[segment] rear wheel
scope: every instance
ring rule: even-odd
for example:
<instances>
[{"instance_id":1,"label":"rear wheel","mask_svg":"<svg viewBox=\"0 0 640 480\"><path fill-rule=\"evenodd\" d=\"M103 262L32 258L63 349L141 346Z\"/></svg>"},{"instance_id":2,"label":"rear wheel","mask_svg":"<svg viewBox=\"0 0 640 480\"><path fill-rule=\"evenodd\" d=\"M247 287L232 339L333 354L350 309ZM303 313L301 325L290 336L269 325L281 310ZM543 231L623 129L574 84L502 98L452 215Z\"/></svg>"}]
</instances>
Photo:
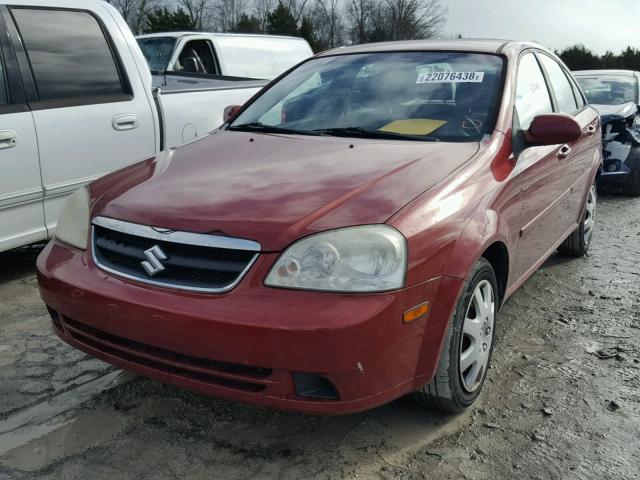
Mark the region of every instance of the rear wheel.
<instances>
[{"instance_id":1,"label":"rear wheel","mask_svg":"<svg viewBox=\"0 0 640 480\"><path fill-rule=\"evenodd\" d=\"M596 187L594 183L589 191L581 223L578 227L561 245L558 250L562 254L575 257L580 257L586 255L589 249L594 232L596 219L597 195Z\"/></svg>"},{"instance_id":2,"label":"rear wheel","mask_svg":"<svg viewBox=\"0 0 640 480\"><path fill-rule=\"evenodd\" d=\"M631 196L640 196L640 165L638 165L633 171L627 179L623 186L623 194Z\"/></svg>"},{"instance_id":3,"label":"rear wheel","mask_svg":"<svg viewBox=\"0 0 640 480\"><path fill-rule=\"evenodd\" d=\"M413 394L417 401L426 406L449 412L460 411L472 405L479 395L485 380L491 357L495 332L495 321L498 307L497 298L497 285L495 273L490 263L482 257L475 265L451 320L435 376L432 382Z\"/></svg>"}]
</instances>

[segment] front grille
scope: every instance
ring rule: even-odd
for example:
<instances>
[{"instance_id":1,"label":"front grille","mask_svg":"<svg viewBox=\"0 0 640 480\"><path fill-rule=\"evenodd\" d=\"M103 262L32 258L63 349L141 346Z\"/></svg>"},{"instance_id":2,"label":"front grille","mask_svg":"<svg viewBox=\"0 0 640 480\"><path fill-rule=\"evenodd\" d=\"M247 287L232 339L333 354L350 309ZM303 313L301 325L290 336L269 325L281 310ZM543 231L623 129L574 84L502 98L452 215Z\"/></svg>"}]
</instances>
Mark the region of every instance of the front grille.
<instances>
[{"instance_id":1,"label":"front grille","mask_svg":"<svg viewBox=\"0 0 640 480\"><path fill-rule=\"evenodd\" d=\"M93 255L96 264L107 271L146 283L193 291L216 292L228 291L235 286L257 258L259 245L250 241L210 235L158 230L146 226L100 217L93 220ZM151 273L144 269L143 263L149 263L149 250L159 246L162 256L154 255L157 261L155 265L147 265L155 270Z\"/></svg>"}]
</instances>

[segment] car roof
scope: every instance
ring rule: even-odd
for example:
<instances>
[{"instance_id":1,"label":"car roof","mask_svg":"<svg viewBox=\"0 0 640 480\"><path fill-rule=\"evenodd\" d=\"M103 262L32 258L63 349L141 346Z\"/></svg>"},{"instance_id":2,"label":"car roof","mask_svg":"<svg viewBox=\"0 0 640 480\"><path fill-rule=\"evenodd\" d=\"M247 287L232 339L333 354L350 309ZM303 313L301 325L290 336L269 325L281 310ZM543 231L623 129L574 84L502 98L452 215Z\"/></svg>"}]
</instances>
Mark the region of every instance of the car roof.
<instances>
[{"instance_id":1,"label":"car roof","mask_svg":"<svg viewBox=\"0 0 640 480\"><path fill-rule=\"evenodd\" d=\"M640 72L635 71L631 70L613 69L600 69L598 70L580 70L571 72L576 76L591 76L606 75L629 76L636 76L640 75Z\"/></svg>"},{"instance_id":2,"label":"car roof","mask_svg":"<svg viewBox=\"0 0 640 480\"><path fill-rule=\"evenodd\" d=\"M179 38L191 36L201 36L206 35L218 37L244 37L267 38L273 38L293 40L305 40L300 37L296 37L279 35L258 34L236 33L201 32L190 31L181 31L177 32L164 32L148 34L136 35L137 39L147 38L162 37Z\"/></svg>"},{"instance_id":3,"label":"car roof","mask_svg":"<svg viewBox=\"0 0 640 480\"><path fill-rule=\"evenodd\" d=\"M507 46L513 46L516 50L520 50L528 48L537 48L552 53L550 50L534 42L518 41L499 39L488 39L484 38L474 39L468 39L440 39L397 41L357 45L346 47L341 47L323 52L318 56L322 56L357 53L370 53L392 51L418 51L422 50L459 51L498 54Z\"/></svg>"}]
</instances>

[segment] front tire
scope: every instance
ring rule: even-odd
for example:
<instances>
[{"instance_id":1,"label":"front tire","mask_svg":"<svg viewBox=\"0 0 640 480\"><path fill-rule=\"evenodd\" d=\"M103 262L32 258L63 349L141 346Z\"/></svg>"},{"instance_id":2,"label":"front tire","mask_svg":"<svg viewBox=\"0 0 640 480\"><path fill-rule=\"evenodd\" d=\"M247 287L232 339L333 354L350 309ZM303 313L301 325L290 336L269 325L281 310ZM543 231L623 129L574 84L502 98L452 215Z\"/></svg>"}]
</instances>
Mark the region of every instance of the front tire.
<instances>
[{"instance_id":1,"label":"front tire","mask_svg":"<svg viewBox=\"0 0 640 480\"><path fill-rule=\"evenodd\" d=\"M490 263L482 257L474 266L451 319L436 373L431 383L414 393L415 400L426 406L448 412L456 412L466 409L474 403L482 389L490 363L495 334L495 321L498 308L497 283L495 273Z\"/></svg>"},{"instance_id":2,"label":"front tire","mask_svg":"<svg viewBox=\"0 0 640 480\"><path fill-rule=\"evenodd\" d=\"M595 184L590 187L581 223L575 231L571 234L565 240L560 246L558 250L561 254L573 257L581 257L587 254L593 237L596 222L597 192Z\"/></svg>"}]
</instances>

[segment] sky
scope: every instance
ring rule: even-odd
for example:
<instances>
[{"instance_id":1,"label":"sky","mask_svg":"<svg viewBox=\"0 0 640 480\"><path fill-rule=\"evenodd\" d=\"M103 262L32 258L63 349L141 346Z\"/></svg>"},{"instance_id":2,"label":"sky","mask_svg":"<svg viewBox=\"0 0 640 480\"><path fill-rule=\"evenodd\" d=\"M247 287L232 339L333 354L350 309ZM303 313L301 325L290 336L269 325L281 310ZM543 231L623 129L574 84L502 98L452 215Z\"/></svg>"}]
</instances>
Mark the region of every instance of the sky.
<instances>
[{"instance_id":1,"label":"sky","mask_svg":"<svg viewBox=\"0 0 640 480\"><path fill-rule=\"evenodd\" d=\"M618 53L629 45L640 48L640 0L441 0L441 4L448 8L447 22L442 29L442 34L446 36L461 34L465 37L503 38L517 40L532 40L551 48L560 50L567 46L581 43L596 53L601 54L608 50Z\"/></svg>"}]
</instances>

